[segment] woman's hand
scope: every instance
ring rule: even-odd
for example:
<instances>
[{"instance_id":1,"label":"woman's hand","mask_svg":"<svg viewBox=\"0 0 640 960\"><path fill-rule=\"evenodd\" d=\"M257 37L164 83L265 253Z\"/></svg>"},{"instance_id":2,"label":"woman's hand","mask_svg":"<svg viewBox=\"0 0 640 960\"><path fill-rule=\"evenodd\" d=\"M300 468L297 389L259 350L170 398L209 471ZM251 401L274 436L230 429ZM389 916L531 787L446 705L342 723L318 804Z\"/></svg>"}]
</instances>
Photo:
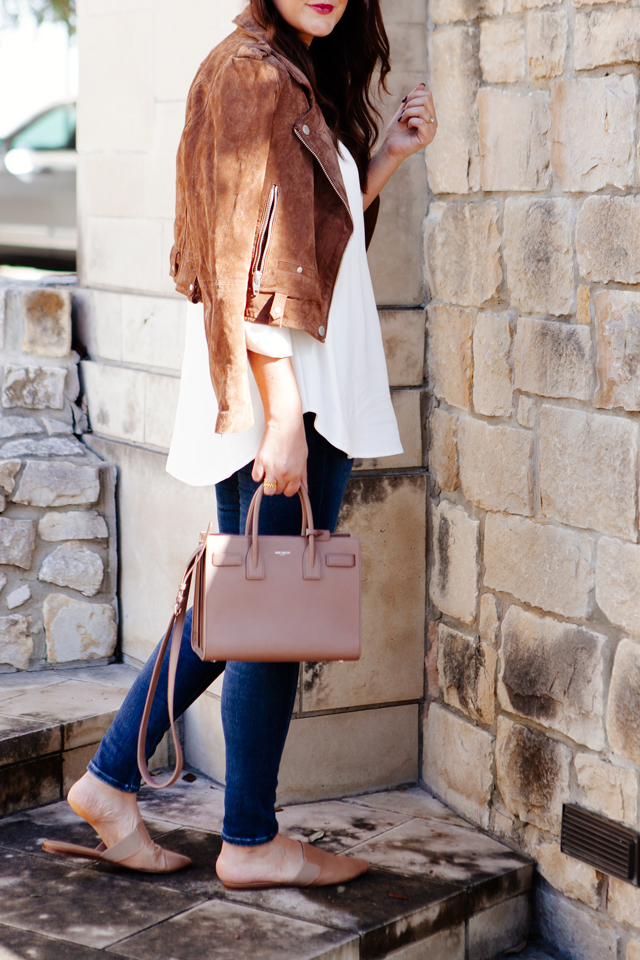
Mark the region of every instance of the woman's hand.
<instances>
[{"instance_id":1,"label":"woman's hand","mask_svg":"<svg viewBox=\"0 0 640 960\"><path fill-rule=\"evenodd\" d=\"M409 156L430 144L437 133L437 119L432 94L426 90L424 82L407 95L387 129L381 150L400 163Z\"/></svg>"},{"instance_id":2,"label":"woman's hand","mask_svg":"<svg viewBox=\"0 0 640 960\"><path fill-rule=\"evenodd\" d=\"M426 90L424 82L407 95L388 127L380 149L372 156L368 173L366 192L363 197L363 206L365 210L380 192L395 171L405 159L431 143L437 133L437 121L432 94Z\"/></svg>"},{"instance_id":3,"label":"woman's hand","mask_svg":"<svg viewBox=\"0 0 640 960\"><path fill-rule=\"evenodd\" d=\"M249 359L263 402L266 424L259 450L254 461L252 476L255 482L265 481L264 490L265 495L284 494L289 497L296 494L301 484L307 488L307 460L308 452L299 390L290 358L274 359L249 351Z\"/></svg>"}]
</instances>

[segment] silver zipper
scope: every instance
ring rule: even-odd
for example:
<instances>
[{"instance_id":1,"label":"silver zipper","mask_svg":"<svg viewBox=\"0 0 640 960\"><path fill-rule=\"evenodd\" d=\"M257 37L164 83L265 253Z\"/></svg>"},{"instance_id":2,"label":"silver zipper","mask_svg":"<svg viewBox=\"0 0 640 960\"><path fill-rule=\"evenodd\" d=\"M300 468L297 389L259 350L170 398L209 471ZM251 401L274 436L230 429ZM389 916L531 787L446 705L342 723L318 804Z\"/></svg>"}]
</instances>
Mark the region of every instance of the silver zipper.
<instances>
[{"instance_id":1,"label":"silver zipper","mask_svg":"<svg viewBox=\"0 0 640 960\"><path fill-rule=\"evenodd\" d=\"M345 207L352 225L352 231L354 228L354 222L348 202L342 197L336 184L327 171L317 154L306 140L299 134L298 130L294 126L294 132L300 141L312 154L315 158L329 181ZM338 272L339 272L346 250L346 245L342 255L338 267Z\"/></svg>"},{"instance_id":2,"label":"silver zipper","mask_svg":"<svg viewBox=\"0 0 640 960\"><path fill-rule=\"evenodd\" d=\"M262 278L263 270L271 239L273 225L278 198L278 186L274 184L271 189L269 196L264 224L259 239L256 249L256 257L254 269L252 275L252 289L254 298L259 294Z\"/></svg>"}]
</instances>

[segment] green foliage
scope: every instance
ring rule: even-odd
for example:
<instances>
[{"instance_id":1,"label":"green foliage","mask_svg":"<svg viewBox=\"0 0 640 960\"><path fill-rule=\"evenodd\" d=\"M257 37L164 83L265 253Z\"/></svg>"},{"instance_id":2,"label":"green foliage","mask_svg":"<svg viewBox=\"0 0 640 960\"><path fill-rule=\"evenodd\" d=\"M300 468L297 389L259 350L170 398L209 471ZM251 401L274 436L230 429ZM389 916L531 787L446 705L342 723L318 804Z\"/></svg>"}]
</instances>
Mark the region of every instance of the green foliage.
<instances>
[{"instance_id":1,"label":"green foliage","mask_svg":"<svg viewBox=\"0 0 640 960\"><path fill-rule=\"evenodd\" d=\"M16 24L26 13L34 16L39 25L46 20L61 22L66 24L70 34L75 33L76 11L76 0L0 0L0 19L6 24L11 23Z\"/></svg>"}]
</instances>

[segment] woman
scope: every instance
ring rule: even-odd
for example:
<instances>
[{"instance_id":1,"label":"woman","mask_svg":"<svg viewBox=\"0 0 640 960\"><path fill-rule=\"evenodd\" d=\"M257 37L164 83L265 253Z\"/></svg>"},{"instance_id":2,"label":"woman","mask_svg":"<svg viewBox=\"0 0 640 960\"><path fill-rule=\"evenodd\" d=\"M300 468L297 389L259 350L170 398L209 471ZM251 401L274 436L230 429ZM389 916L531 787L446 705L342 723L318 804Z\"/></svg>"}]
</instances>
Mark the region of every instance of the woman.
<instances>
[{"instance_id":1,"label":"woman","mask_svg":"<svg viewBox=\"0 0 640 960\"><path fill-rule=\"evenodd\" d=\"M365 254L365 218L371 233L381 189L403 160L432 141L437 127L432 99L422 83L408 95L387 130L378 153L370 155L377 131L369 90L376 69L383 83L389 70L388 45L377 0L256 0L236 19L237 29L203 62L189 94L185 127L178 154L177 215L171 265L177 288L191 300L179 409L167 469L193 486L216 483L219 529L230 534L242 532L251 496L262 481L266 495L260 515L261 533L296 534L300 528L299 485L308 487L316 527L334 529L354 457L380 457L402 451L389 392L377 314ZM333 855L279 835L274 809L278 770L297 690L298 663L227 663L221 703L227 758L223 846L215 869L225 885L232 888L343 883L368 869L365 861ZM189 859L153 844L142 824L136 798L140 783L136 760L137 732L155 655L139 675L85 775L70 789L69 803L103 840L98 856L134 869L167 872L189 865ZM181 714L225 668L225 663L203 663L190 649L188 615L176 681L176 713ZM151 756L168 727L167 701L159 694L151 712L146 755ZM73 853L71 848L48 842L51 851Z\"/></svg>"}]
</instances>

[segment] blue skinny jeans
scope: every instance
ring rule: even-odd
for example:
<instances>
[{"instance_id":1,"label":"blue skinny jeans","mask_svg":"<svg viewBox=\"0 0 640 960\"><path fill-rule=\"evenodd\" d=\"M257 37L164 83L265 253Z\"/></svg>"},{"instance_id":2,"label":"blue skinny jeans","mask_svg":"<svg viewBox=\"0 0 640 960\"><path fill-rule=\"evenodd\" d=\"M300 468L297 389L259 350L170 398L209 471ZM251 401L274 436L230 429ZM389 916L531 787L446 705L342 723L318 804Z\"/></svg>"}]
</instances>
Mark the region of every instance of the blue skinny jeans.
<instances>
[{"instance_id":1,"label":"blue skinny jeans","mask_svg":"<svg viewBox=\"0 0 640 960\"><path fill-rule=\"evenodd\" d=\"M231 844L250 846L271 842L279 831L274 809L279 767L296 696L299 663L202 662L190 649L191 610L187 611L175 686L175 715L180 716L224 670L222 717L226 748L226 782L223 839ZM88 768L93 775L121 791L138 792L141 782L136 756L138 731L158 648L141 670ZM316 528L334 530L353 462L321 436L313 426L315 414L304 415L308 447L308 486ZM231 534L243 532L249 504L258 485L251 479L251 463L216 486L219 531ZM301 526L300 497L264 496L260 513L260 534L299 534ZM146 758L151 757L169 727L167 697L168 650L149 721L146 745Z\"/></svg>"}]
</instances>

